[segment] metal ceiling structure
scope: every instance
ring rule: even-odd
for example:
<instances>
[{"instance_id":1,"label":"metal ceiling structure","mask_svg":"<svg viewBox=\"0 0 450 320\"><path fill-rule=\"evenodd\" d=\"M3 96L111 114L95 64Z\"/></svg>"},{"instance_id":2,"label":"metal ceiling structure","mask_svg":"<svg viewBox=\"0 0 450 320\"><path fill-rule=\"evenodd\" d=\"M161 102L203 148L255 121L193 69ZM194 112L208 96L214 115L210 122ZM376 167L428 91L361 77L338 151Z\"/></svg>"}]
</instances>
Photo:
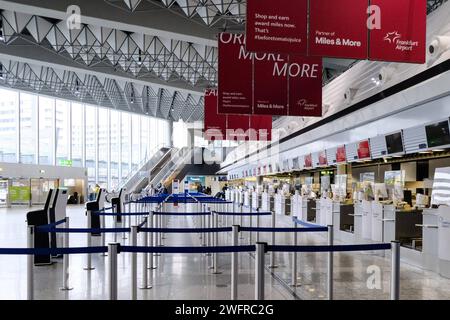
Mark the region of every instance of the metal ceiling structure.
<instances>
[{"instance_id":1,"label":"metal ceiling structure","mask_svg":"<svg viewBox=\"0 0 450 320\"><path fill-rule=\"evenodd\" d=\"M105 0L101 1L75 0L14 0L0 0L0 85L133 112L141 113L176 121L180 119L191 122L203 119L203 89L217 85L217 33L223 31L244 31L245 22L246 0ZM324 84L328 83L353 65L355 61L342 59L324 59ZM81 9L79 21L71 20L73 16L67 9L74 5ZM428 0L430 12L447 0ZM68 22L80 24L78 28L74 28Z\"/></svg>"}]
</instances>

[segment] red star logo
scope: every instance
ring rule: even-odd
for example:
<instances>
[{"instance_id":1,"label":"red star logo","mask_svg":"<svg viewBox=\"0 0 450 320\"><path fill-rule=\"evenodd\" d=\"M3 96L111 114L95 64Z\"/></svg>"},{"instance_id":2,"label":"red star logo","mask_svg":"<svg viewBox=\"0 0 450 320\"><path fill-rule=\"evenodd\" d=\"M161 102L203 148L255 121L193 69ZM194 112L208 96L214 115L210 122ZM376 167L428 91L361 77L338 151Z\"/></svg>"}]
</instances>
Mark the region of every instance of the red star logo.
<instances>
[{"instance_id":1,"label":"red star logo","mask_svg":"<svg viewBox=\"0 0 450 320\"><path fill-rule=\"evenodd\" d=\"M394 32L387 33L387 34L384 39L385 41L389 41L389 43L395 43L396 40L400 38L401 38L401 34L398 33L398 31L394 31Z\"/></svg>"}]
</instances>

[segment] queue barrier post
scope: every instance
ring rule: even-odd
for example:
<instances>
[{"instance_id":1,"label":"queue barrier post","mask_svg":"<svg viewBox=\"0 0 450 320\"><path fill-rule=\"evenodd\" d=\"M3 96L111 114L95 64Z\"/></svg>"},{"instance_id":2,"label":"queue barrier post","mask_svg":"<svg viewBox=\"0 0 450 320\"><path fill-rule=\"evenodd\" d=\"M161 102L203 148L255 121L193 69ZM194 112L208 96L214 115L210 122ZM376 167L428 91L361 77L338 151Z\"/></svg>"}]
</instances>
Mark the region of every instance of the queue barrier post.
<instances>
[{"instance_id":1,"label":"queue barrier post","mask_svg":"<svg viewBox=\"0 0 450 320\"><path fill-rule=\"evenodd\" d=\"M154 264L154 253L150 253L149 256L149 269L151 270L156 269L156 266ZM153 211L151 211L149 217L149 225L152 229L154 226L154 215ZM149 247L153 247L154 245L154 232L151 232L149 235ZM150 276L152 280L153 273L154 272L150 271Z\"/></svg>"},{"instance_id":2,"label":"queue barrier post","mask_svg":"<svg viewBox=\"0 0 450 320\"><path fill-rule=\"evenodd\" d=\"M101 235L101 243L104 248L106 245L106 234L102 232ZM101 226L104 228L106 228L106 217L103 213L100 218L101 218ZM106 253L102 253L101 256L106 256ZM66 228L68 228L67 226L66 224ZM115 210L113 209L112 209L113 211ZM114 204L113 207L115 206ZM114 216L113 219L115 218ZM68 219L67 217L66 219Z\"/></svg>"},{"instance_id":3,"label":"queue barrier post","mask_svg":"<svg viewBox=\"0 0 450 320\"><path fill-rule=\"evenodd\" d=\"M207 208L207 212L209 212L209 215L206 216L207 220L207 228L212 228L212 214L210 208ZM209 247L211 246L212 240L212 236L211 232L207 232L205 236L207 237L207 241L206 245ZM213 268L212 263L212 261L210 261L211 265L210 264L210 269L212 269ZM206 256L212 256L212 254L210 253L206 253Z\"/></svg>"},{"instance_id":4,"label":"queue barrier post","mask_svg":"<svg viewBox=\"0 0 450 320\"><path fill-rule=\"evenodd\" d=\"M400 242L398 241L393 241L391 244L391 290L390 295L391 300L399 300L400 298Z\"/></svg>"},{"instance_id":5,"label":"queue barrier post","mask_svg":"<svg viewBox=\"0 0 450 320\"><path fill-rule=\"evenodd\" d=\"M64 254L63 257L63 284L61 290L64 291L68 291L74 289L69 286L69 273L70 255L68 254ZM65 248L69 248L70 244L70 240L68 231L63 236L63 245ZM70 221L69 217L65 217L65 228L68 229L70 228Z\"/></svg>"},{"instance_id":6,"label":"queue barrier post","mask_svg":"<svg viewBox=\"0 0 450 320\"><path fill-rule=\"evenodd\" d=\"M117 300L118 298L118 274L117 269L118 263L117 254L118 256L119 243L110 243L112 244L108 244L108 261L109 259L108 267L109 289L109 299L112 300Z\"/></svg>"},{"instance_id":7,"label":"queue barrier post","mask_svg":"<svg viewBox=\"0 0 450 320\"><path fill-rule=\"evenodd\" d=\"M270 253L270 263L269 268L277 268L278 266L276 265L275 256L275 252L273 251L271 252ZM272 228L275 228L276 226L276 213L272 211ZM276 236L275 232L271 232L271 245L273 245L274 246L276 242Z\"/></svg>"},{"instance_id":8,"label":"queue barrier post","mask_svg":"<svg viewBox=\"0 0 450 320\"><path fill-rule=\"evenodd\" d=\"M260 221L259 208L257 208L256 213L257 211L257 216L256 227L259 228L260 226ZM259 242L260 238L260 235L259 230L256 234L256 242Z\"/></svg>"},{"instance_id":9,"label":"queue barrier post","mask_svg":"<svg viewBox=\"0 0 450 320\"><path fill-rule=\"evenodd\" d=\"M252 217L253 213L252 206L250 203L249 211L250 210L249 223L250 229L253 225ZM249 245L251 245L253 240L252 237L253 239L252 235L253 236L252 232L249 232Z\"/></svg>"},{"instance_id":10,"label":"queue barrier post","mask_svg":"<svg viewBox=\"0 0 450 320\"><path fill-rule=\"evenodd\" d=\"M238 252L232 252L231 255L231 300L237 300L238 294L238 267L239 263L238 258ZM239 244L239 226L237 225L233 225L232 228L232 242L233 246L238 246Z\"/></svg>"},{"instance_id":11,"label":"queue barrier post","mask_svg":"<svg viewBox=\"0 0 450 320\"><path fill-rule=\"evenodd\" d=\"M96 268L92 267L92 258L90 253L87 253L86 257L87 259L87 264L84 270L89 271L93 270ZM91 211L87 211L88 229L91 229L92 227L92 213ZM92 234L91 232L87 232L87 247L91 247L92 245Z\"/></svg>"},{"instance_id":12,"label":"queue barrier post","mask_svg":"<svg viewBox=\"0 0 450 320\"><path fill-rule=\"evenodd\" d=\"M292 254L292 261L291 280L291 285L292 287L296 287L298 286L297 277L297 253L295 250ZM296 246L297 246L298 240L297 242L298 238L297 232L294 232L293 235L293 245ZM297 229L297 225L294 220L294 228Z\"/></svg>"},{"instance_id":13,"label":"queue barrier post","mask_svg":"<svg viewBox=\"0 0 450 320\"><path fill-rule=\"evenodd\" d=\"M243 214L244 212L243 207L243 203L241 203L239 204L240 210L240 226L244 226L243 219ZM243 240L243 233L244 232L240 233L240 239Z\"/></svg>"},{"instance_id":14,"label":"queue barrier post","mask_svg":"<svg viewBox=\"0 0 450 320\"><path fill-rule=\"evenodd\" d=\"M221 274L221 273L218 269L218 253L213 253L213 267L214 269L213 274ZM214 236L213 242L214 241L213 245L217 247L218 245L219 247L219 233L217 232L215 232L213 236ZM214 224L215 228L218 228L219 226L219 215L216 213L212 216L214 220Z\"/></svg>"},{"instance_id":15,"label":"queue barrier post","mask_svg":"<svg viewBox=\"0 0 450 320\"><path fill-rule=\"evenodd\" d=\"M131 279L132 283L131 294L131 300L137 300L137 253L131 253ZM137 247L137 240L138 226L135 225L131 227L131 246Z\"/></svg>"},{"instance_id":16,"label":"queue barrier post","mask_svg":"<svg viewBox=\"0 0 450 320\"><path fill-rule=\"evenodd\" d=\"M333 300L333 277L334 261L333 263L334 253L331 251L328 252L327 267L328 265L327 272L327 296L328 300ZM328 225L328 244L329 246L333 246L334 242L334 236L333 225Z\"/></svg>"},{"instance_id":17,"label":"queue barrier post","mask_svg":"<svg viewBox=\"0 0 450 320\"><path fill-rule=\"evenodd\" d=\"M150 289L153 287L152 286L148 284L148 260L149 254L147 253L142 253L142 285L139 289ZM146 232L144 232L143 237L143 246L148 248L149 244L149 240L148 242L149 234ZM148 227L149 220L147 219L144 224L144 227ZM152 254L149 255L152 256Z\"/></svg>"},{"instance_id":18,"label":"queue barrier post","mask_svg":"<svg viewBox=\"0 0 450 320\"><path fill-rule=\"evenodd\" d=\"M265 253L265 249L267 244L265 243L258 242L257 244L256 242L256 248L255 271L255 300L261 301L264 300L265 293L264 290L264 275Z\"/></svg>"},{"instance_id":19,"label":"queue barrier post","mask_svg":"<svg viewBox=\"0 0 450 320\"><path fill-rule=\"evenodd\" d=\"M34 255L30 254L28 255L27 256L27 300L34 300ZM31 225L27 227L27 245L28 249L33 249L34 247L34 235L35 227Z\"/></svg>"}]
</instances>

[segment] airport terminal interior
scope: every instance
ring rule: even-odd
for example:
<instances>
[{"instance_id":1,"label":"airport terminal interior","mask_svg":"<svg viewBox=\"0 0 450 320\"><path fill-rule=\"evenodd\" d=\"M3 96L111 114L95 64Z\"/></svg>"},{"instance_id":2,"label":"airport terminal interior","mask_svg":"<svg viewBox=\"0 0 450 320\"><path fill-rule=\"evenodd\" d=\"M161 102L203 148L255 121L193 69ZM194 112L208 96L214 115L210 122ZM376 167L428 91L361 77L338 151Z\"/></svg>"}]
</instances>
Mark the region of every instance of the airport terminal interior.
<instances>
[{"instance_id":1,"label":"airport terminal interior","mask_svg":"<svg viewBox=\"0 0 450 320\"><path fill-rule=\"evenodd\" d=\"M450 300L450 3L445 0L98 0L0 0L0 300Z\"/></svg>"}]
</instances>

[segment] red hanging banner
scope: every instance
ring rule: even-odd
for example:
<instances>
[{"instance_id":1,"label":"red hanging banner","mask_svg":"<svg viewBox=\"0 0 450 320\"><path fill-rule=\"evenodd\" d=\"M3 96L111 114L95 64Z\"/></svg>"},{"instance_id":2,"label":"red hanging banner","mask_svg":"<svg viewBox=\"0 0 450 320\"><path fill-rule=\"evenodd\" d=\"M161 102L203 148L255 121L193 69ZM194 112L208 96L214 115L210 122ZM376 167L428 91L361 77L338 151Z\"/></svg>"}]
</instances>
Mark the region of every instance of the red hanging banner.
<instances>
[{"instance_id":1,"label":"red hanging banner","mask_svg":"<svg viewBox=\"0 0 450 320\"><path fill-rule=\"evenodd\" d=\"M250 54L246 53L245 48L245 35L225 33L219 34L218 55L218 111L219 114L252 114L252 58Z\"/></svg>"},{"instance_id":2,"label":"red hanging banner","mask_svg":"<svg viewBox=\"0 0 450 320\"><path fill-rule=\"evenodd\" d=\"M304 167L307 168L311 168L313 167L312 160L312 155L310 154L308 155L306 155L304 159Z\"/></svg>"},{"instance_id":3,"label":"red hanging banner","mask_svg":"<svg viewBox=\"0 0 450 320\"><path fill-rule=\"evenodd\" d=\"M250 132L253 132L248 136L250 136L250 140L267 141L271 141L272 139L272 125L273 121L272 116L251 116L250 119Z\"/></svg>"},{"instance_id":4,"label":"red hanging banner","mask_svg":"<svg viewBox=\"0 0 450 320\"><path fill-rule=\"evenodd\" d=\"M284 72L289 73L289 110L288 115L293 116L299 116L322 117L322 58L316 57L307 57L290 55L289 63L282 67ZM281 70L279 66L277 70Z\"/></svg>"},{"instance_id":5,"label":"red hanging banner","mask_svg":"<svg viewBox=\"0 0 450 320\"><path fill-rule=\"evenodd\" d=\"M247 115L227 115L227 122L226 139L229 140L244 141L248 141L249 139L250 117Z\"/></svg>"},{"instance_id":6,"label":"red hanging banner","mask_svg":"<svg viewBox=\"0 0 450 320\"><path fill-rule=\"evenodd\" d=\"M353 59L367 59L368 53L368 39L367 18L368 0L310 0L310 7L309 38L309 55ZM396 2L396 0L387 0L389 1Z\"/></svg>"},{"instance_id":7,"label":"red hanging banner","mask_svg":"<svg viewBox=\"0 0 450 320\"><path fill-rule=\"evenodd\" d=\"M259 60L258 58L259 54L255 54L254 69L253 82L254 80L254 114L267 115L288 115L288 79L287 74L282 74L278 76L274 76L274 68L276 64L284 64L288 61L288 57L284 55L270 54L269 59Z\"/></svg>"},{"instance_id":8,"label":"red hanging banner","mask_svg":"<svg viewBox=\"0 0 450 320\"><path fill-rule=\"evenodd\" d=\"M370 46L369 59L377 61L387 61L413 63L425 63L426 59L426 32L427 0L371 0L369 10L373 17L373 21L370 32ZM379 19L377 23L377 16Z\"/></svg>"},{"instance_id":9,"label":"red hanging banner","mask_svg":"<svg viewBox=\"0 0 450 320\"><path fill-rule=\"evenodd\" d=\"M307 20L308 0L247 0L247 9L246 32L247 38L246 49L250 52L268 52L306 54L307 44Z\"/></svg>"},{"instance_id":10,"label":"red hanging banner","mask_svg":"<svg viewBox=\"0 0 450 320\"><path fill-rule=\"evenodd\" d=\"M319 153L319 165L322 166L327 166L328 162L326 154L326 151L323 151Z\"/></svg>"},{"instance_id":11,"label":"red hanging banner","mask_svg":"<svg viewBox=\"0 0 450 320\"><path fill-rule=\"evenodd\" d=\"M225 139L226 123L226 117L222 115L218 115L217 110L217 89L210 89L205 91L204 104L205 109L204 126L204 139L210 141L217 140L217 141Z\"/></svg>"}]
</instances>

